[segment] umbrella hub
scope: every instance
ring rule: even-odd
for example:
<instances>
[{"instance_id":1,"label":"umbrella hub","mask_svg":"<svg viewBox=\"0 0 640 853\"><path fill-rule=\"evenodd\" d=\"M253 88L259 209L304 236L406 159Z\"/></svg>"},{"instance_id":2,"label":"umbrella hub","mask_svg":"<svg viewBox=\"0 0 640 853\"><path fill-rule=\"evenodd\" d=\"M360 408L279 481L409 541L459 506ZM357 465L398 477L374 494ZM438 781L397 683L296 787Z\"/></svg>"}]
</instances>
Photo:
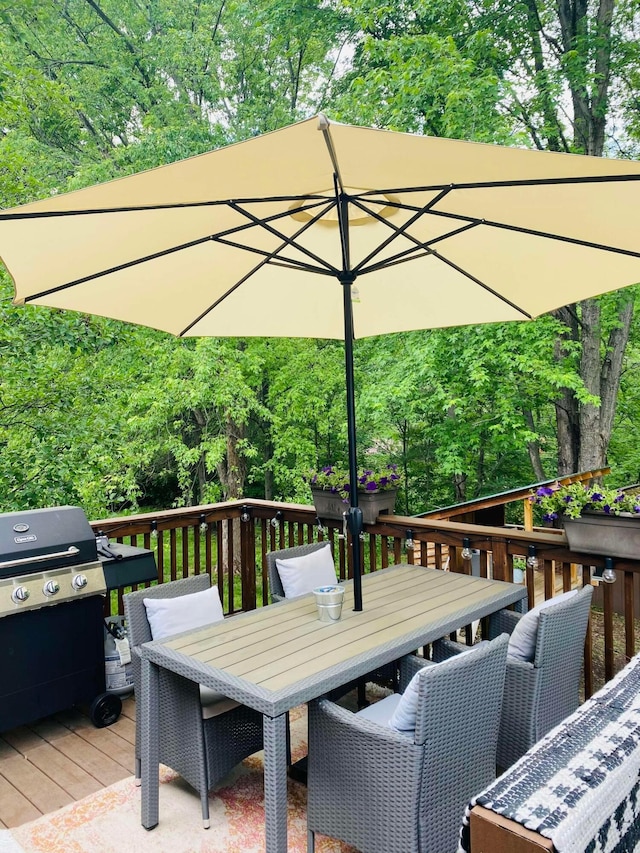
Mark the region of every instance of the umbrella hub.
<instances>
[{"instance_id":1,"label":"umbrella hub","mask_svg":"<svg viewBox=\"0 0 640 853\"><path fill-rule=\"evenodd\" d=\"M400 200L392 195L387 193L373 192L365 188L346 187L340 198L347 201L349 226L362 226L374 224L381 219L388 219L399 212ZM339 222L338 209L340 200L336 199L334 188L323 188L312 193L305 199L294 202L289 208L291 217L296 221L305 223L315 220L317 224L328 227L339 228ZM318 196L326 196L328 201L334 201L333 205L320 216L317 216L317 206Z\"/></svg>"}]
</instances>

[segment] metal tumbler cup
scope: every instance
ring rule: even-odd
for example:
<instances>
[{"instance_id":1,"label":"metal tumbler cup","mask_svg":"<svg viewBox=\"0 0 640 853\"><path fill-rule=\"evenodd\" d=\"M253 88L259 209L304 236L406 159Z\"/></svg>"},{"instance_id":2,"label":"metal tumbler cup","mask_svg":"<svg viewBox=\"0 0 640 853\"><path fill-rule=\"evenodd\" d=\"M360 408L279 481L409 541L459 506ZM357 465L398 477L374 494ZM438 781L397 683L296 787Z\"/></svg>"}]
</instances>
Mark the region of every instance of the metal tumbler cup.
<instances>
[{"instance_id":1,"label":"metal tumbler cup","mask_svg":"<svg viewBox=\"0 0 640 853\"><path fill-rule=\"evenodd\" d=\"M341 617L341 613L344 596L344 587L338 585L319 587L313 590L316 602L318 614L318 619L323 622L333 622L338 621Z\"/></svg>"}]
</instances>

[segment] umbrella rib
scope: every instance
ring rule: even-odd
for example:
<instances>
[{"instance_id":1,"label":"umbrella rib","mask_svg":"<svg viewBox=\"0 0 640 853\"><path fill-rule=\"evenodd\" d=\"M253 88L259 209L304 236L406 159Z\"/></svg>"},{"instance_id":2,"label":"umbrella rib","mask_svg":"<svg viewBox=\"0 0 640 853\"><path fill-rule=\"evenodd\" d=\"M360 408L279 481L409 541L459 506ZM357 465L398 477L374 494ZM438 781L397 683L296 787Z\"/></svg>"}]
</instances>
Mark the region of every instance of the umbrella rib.
<instances>
[{"instance_id":1,"label":"umbrella rib","mask_svg":"<svg viewBox=\"0 0 640 853\"><path fill-rule=\"evenodd\" d=\"M224 235L233 234L254 227L256 223L248 222L217 234L209 235L132 260L44 290L25 297L25 302L32 302L37 299L128 269L153 261L172 254L198 246L210 241L225 243ZM294 235L294 239L302 233L330 209L334 203L332 199L329 205L325 204L317 215L313 217ZM248 246L228 241L229 245L238 246L247 251L261 251ZM286 212L280 212L271 216L267 220L275 220L290 214ZM336 270L329 268L330 274L336 274ZM279 232L275 232L281 239L286 240ZM293 260L288 260L291 265L298 263ZM280 251L284 247L280 246L276 251ZM302 211L310 208L298 208ZM315 203L310 207L317 207Z\"/></svg>"},{"instance_id":2,"label":"umbrella rib","mask_svg":"<svg viewBox=\"0 0 640 853\"><path fill-rule=\"evenodd\" d=\"M295 249L313 260L326 269L335 271L331 264L325 260L296 242L297 238L303 233L331 209L336 204L333 200L327 205L301 229L290 238L269 225L267 221L260 219L248 211L244 210L237 202L232 201L228 204L232 209L249 219L254 224L283 241L284 245L280 247L279 251L289 246Z\"/></svg>"},{"instance_id":3,"label":"umbrella rib","mask_svg":"<svg viewBox=\"0 0 640 853\"><path fill-rule=\"evenodd\" d=\"M513 187L636 181L640 179L640 175L629 174L625 175L584 176L557 178L524 179L520 180L439 184L411 187L387 188L359 192L359 197L384 194L405 194L409 193L464 189L508 188ZM49 218L84 215L97 215L107 213L116 213L137 212L228 205L229 199L194 202L185 202L149 205L136 205L105 208L17 212L0 212L0 221L27 219ZM327 196L311 194L262 197L235 198L236 203L247 204L291 202L308 200L326 201Z\"/></svg>"},{"instance_id":4,"label":"umbrella rib","mask_svg":"<svg viewBox=\"0 0 640 853\"><path fill-rule=\"evenodd\" d=\"M455 190L499 188L511 188L533 186L543 186L581 184L636 181L640 180L640 174L630 174L619 175L606 175L515 179L499 181L485 181L426 185L411 187L381 188L373 190L364 190L358 195L361 197L384 194L401 194L439 191L445 189Z\"/></svg>"},{"instance_id":5,"label":"umbrella rib","mask_svg":"<svg viewBox=\"0 0 640 853\"><path fill-rule=\"evenodd\" d=\"M636 258L640 257L640 252L572 237L534 229L491 220L467 217L463 215L434 210L429 214L440 217L475 223L481 225L553 240L619 254Z\"/></svg>"},{"instance_id":6,"label":"umbrella rib","mask_svg":"<svg viewBox=\"0 0 640 853\"><path fill-rule=\"evenodd\" d=\"M289 263L295 263L288 260L286 265L281 259L277 259L278 253L290 243L290 238L283 238L283 243L267 256L258 264L230 287L213 303L208 307L176 336L182 337L188 332L208 314L212 311L226 299L236 290L262 268L269 263L276 265L285 266ZM307 230L319 218L324 214L325 210L321 210L316 217L307 222L292 236L294 240ZM328 269L324 270L308 267L312 271L321 274L332 275L336 275L337 271ZM240 248L248 249L248 247L240 245ZM331 209L331 205L326 209ZM261 251L253 249L251 251Z\"/></svg>"},{"instance_id":7,"label":"umbrella rib","mask_svg":"<svg viewBox=\"0 0 640 853\"><path fill-rule=\"evenodd\" d=\"M432 250L431 255L436 258L476 284L482 288L502 302L508 305L521 314L526 319L532 319L533 315L526 311L516 303L508 299L481 280L469 272L441 254L437 250Z\"/></svg>"},{"instance_id":8,"label":"umbrella rib","mask_svg":"<svg viewBox=\"0 0 640 853\"><path fill-rule=\"evenodd\" d=\"M546 232L521 226L448 212L431 208L424 211L425 215L429 215L466 222L472 225L482 225L563 242L610 252L632 257L640 257L640 252L604 244L597 243L550 232ZM388 220L376 214L374 210L362 206L358 199L369 193L360 193L358 198L352 197L351 201L389 227L394 227ZM402 205L389 200L384 204L408 211L421 212L424 208L413 205ZM461 231L455 230L444 237L454 236ZM382 192L398 192L394 190L376 191L376 196ZM375 200L376 205L383 203ZM405 235L408 239L411 235ZM364 271L360 270L360 275Z\"/></svg>"},{"instance_id":9,"label":"umbrella rib","mask_svg":"<svg viewBox=\"0 0 640 853\"><path fill-rule=\"evenodd\" d=\"M327 202L327 196L312 194L279 196L213 200L196 202L187 202L150 205L138 205L102 208L17 212L0 212L0 221L5 221L29 219L54 218L69 216L99 215L113 213L146 212L168 210L177 210L191 208L227 206L233 201L243 204L303 202L307 201L316 203ZM280 216L289 214L289 210L284 214L277 214ZM297 208L297 210L304 210L308 208Z\"/></svg>"},{"instance_id":10,"label":"umbrella rib","mask_svg":"<svg viewBox=\"0 0 640 853\"><path fill-rule=\"evenodd\" d=\"M378 271L397 264L411 261L434 253L431 246L445 240L463 233L478 226L480 222L471 222L451 231L446 234L435 237L425 242L421 242L411 235L404 235L408 239L413 241L416 245L408 249L391 256L385 260L383 260L364 269L358 267L358 274L363 275ZM420 250L422 254L417 254Z\"/></svg>"},{"instance_id":11,"label":"umbrella rib","mask_svg":"<svg viewBox=\"0 0 640 853\"><path fill-rule=\"evenodd\" d=\"M327 275L334 276L338 275L338 270L329 265L325 262L323 268L319 268L312 265L296 259L283 257L279 258L277 253L287 246L280 246L275 252L269 252L265 249L261 249L226 239L213 236L210 239L215 242L264 257L268 263L286 268Z\"/></svg>"},{"instance_id":12,"label":"umbrella rib","mask_svg":"<svg viewBox=\"0 0 640 853\"><path fill-rule=\"evenodd\" d=\"M419 210L415 212L413 216L399 228L388 222L374 210L368 208L355 198L353 200L354 205L385 224L387 224L394 230L392 234L364 258L360 262L355 268L354 272L358 273L364 268L368 261L375 257L392 242L400 236L404 235L407 229L412 225L434 205L449 193L449 189L444 189Z\"/></svg>"},{"instance_id":13,"label":"umbrella rib","mask_svg":"<svg viewBox=\"0 0 640 853\"><path fill-rule=\"evenodd\" d=\"M353 199L353 204L375 218L384 225L395 232L358 264L354 271L358 274L363 274L385 268L393 263L415 253L419 249L425 250L428 255L428 246L464 232L481 224L479 220L468 222L464 225L451 231L444 235L440 235L425 242L420 241L405 230L422 216L429 212L431 205L436 203L437 199L422 208L416 210L416 215L401 227L396 226L385 218L356 199ZM378 254L398 236L402 236L416 244L413 248L400 252L381 262L365 269L364 264ZM408 257L405 260L411 260L414 258ZM440 197L445 196L444 190Z\"/></svg>"},{"instance_id":14,"label":"umbrella rib","mask_svg":"<svg viewBox=\"0 0 640 853\"><path fill-rule=\"evenodd\" d=\"M103 277L111 274L119 272L168 255L206 243L212 238L207 236L178 246L169 248L153 254L114 266L44 290L27 296L23 299L27 303L35 300Z\"/></svg>"}]
</instances>

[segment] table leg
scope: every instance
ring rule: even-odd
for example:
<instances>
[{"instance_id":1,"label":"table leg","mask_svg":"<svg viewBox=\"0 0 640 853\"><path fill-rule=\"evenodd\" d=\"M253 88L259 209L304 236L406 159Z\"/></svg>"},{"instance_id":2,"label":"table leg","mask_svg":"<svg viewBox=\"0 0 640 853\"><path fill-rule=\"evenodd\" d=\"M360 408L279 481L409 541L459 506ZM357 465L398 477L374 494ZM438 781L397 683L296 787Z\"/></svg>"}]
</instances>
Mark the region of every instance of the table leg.
<instances>
[{"instance_id":1,"label":"table leg","mask_svg":"<svg viewBox=\"0 0 640 853\"><path fill-rule=\"evenodd\" d=\"M141 787L141 820L143 828L150 830L157 826L159 819L159 755L158 732L158 667L144 658L141 661L141 679L139 700L141 705L140 718Z\"/></svg>"},{"instance_id":2,"label":"table leg","mask_svg":"<svg viewBox=\"0 0 640 853\"><path fill-rule=\"evenodd\" d=\"M286 714L273 718L264 716L263 721L264 749L264 781L266 853L286 853L287 849L287 737Z\"/></svg>"}]
</instances>

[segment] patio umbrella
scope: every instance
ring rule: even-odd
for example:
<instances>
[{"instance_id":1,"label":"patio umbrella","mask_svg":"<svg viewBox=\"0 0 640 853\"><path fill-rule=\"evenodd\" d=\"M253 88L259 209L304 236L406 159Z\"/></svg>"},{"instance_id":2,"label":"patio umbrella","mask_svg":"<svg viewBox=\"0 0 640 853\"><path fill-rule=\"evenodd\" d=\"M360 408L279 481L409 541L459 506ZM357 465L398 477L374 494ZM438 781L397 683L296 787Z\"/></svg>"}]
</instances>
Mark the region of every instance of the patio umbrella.
<instances>
[{"instance_id":1,"label":"patio umbrella","mask_svg":"<svg viewBox=\"0 0 640 853\"><path fill-rule=\"evenodd\" d=\"M391 132L334 123L321 115L274 132L172 164L0 213L0 254L14 280L16 304L28 302L101 315L165 330L179 336L288 336L344 339L351 507L348 520L352 536L356 609L362 609L360 578L361 512L357 505L356 440L353 363L354 338L413 329L529 319L560 306L640 281L640 242L636 218L640 205L640 163L535 151Z\"/></svg>"}]
</instances>

